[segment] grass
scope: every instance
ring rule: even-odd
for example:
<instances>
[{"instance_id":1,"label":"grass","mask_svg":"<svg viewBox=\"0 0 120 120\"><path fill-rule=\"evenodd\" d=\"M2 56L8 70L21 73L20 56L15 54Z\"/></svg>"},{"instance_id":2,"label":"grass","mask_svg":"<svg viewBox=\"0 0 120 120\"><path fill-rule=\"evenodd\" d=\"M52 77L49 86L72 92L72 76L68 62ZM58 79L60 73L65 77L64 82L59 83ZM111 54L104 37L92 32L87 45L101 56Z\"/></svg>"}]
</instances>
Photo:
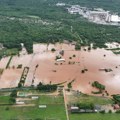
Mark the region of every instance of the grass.
<instances>
[{"instance_id":1,"label":"grass","mask_svg":"<svg viewBox=\"0 0 120 120\"><path fill-rule=\"evenodd\" d=\"M120 116L120 114L108 114L110 113L106 114L102 114L98 113L94 114L95 113L91 114L92 113L88 114L71 114L70 116L70 120L119 120Z\"/></svg>"},{"instance_id":2,"label":"grass","mask_svg":"<svg viewBox=\"0 0 120 120\"><path fill-rule=\"evenodd\" d=\"M112 49L105 49L107 50L111 50L114 54L118 55L116 54L120 54L120 48L110 48Z\"/></svg>"},{"instance_id":3,"label":"grass","mask_svg":"<svg viewBox=\"0 0 120 120\"><path fill-rule=\"evenodd\" d=\"M10 97L8 96L0 96L0 104L9 104L9 101Z\"/></svg>"},{"instance_id":4,"label":"grass","mask_svg":"<svg viewBox=\"0 0 120 120\"><path fill-rule=\"evenodd\" d=\"M112 104L113 102L111 99L102 97L94 96L85 95L83 94L84 95L72 96L68 96L69 98L69 102L72 103L80 103L87 104L88 103L97 104L101 105Z\"/></svg>"},{"instance_id":5,"label":"grass","mask_svg":"<svg viewBox=\"0 0 120 120\"><path fill-rule=\"evenodd\" d=\"M39 104L64 104L63 101L63 97L61 96L54 96L50 95L46 96L47 95L41 95L38 101Z\"/></svg>"},{"instance_id":6,"label":"grass","mask_svg":"<svg viewBox=\"0 0 120 120\"><path fill-rule=\"evenodd\" d=\"M0 54L1 58L2 56L6 56L17 55L19 52L17 48L7 49L6 48L1 50L0 49Z\"/></svg>"},{"instance_id":7,"label":"grass","mask_svg":"<svg viewBox=\"0 0 120 120\"><path fill-rule=\"evenodd\" d=\"M7 56L13 55L17 55L19 52L17 48L14 48L10 49L6 49L5 54Z\"/></svg>"},{"instance_id":8,"label":"grass","mask_svg":"<svg viewBox=\"0 0 120 120\"><path fill-rule=\"evenodd\" d=\"M30 119L34 120L38 118L40 118L44 120L46 119L44 118L54 118L56 120L66 120L65 108L64 105L63 98L62 96L58 96L44 95L40 95L39 99L38 99L34 101L32 100L31 102L32 104L35 103L35 106L31 107L32 106L24 107L15 107L9 106L8 108L10 109L5 109L8 107L6 106L0 106L0 120L4 120L17 119L23 120ZM39 108L39 106L40 104L48 106L46 107L48 108Z\"/></svg>"}]
</instances>

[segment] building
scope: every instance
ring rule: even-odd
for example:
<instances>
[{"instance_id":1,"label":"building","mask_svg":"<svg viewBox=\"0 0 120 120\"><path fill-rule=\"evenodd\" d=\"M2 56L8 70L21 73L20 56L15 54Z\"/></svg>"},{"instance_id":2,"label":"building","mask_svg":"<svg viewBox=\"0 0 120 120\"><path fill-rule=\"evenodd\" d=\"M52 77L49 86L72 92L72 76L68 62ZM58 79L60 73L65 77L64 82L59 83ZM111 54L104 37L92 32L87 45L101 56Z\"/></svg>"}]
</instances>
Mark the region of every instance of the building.
<instances>
[{"instance_id":1,"label":"building","mask_svg":"<svg viewBox=\"0 0 120 120\"><path fill-rule=\"evenodd\" d=\"M79 107L73 106L70 107L70 112L73 113L78 113L79 111Z\"/></svg>"},{"instance_id":2,"label":"building","mask_svg":"<svg viewBox=\"0 0 120 120\"><path fill-rule=\"evenodd\" d=\"M47 105L39 105L39 108L47 108Z\"/></svg>"},{"instance_id":3,"label":"building","mask_svg":"<svg viewBox=\"0 0 120 120\"><path fill-rule=\"evenodd\" d=\"M20 97L26 97L28 95L26 93L22 92L17 92L17 96Z\"/></svg>"},{"instance_id":4,"label":"building","mask_svg":"<svg viewBox=\"0 0 120 120\"><path fill-rule=\"evenodd\" d=\"M67 4L63 3L57 3L56 6L65 6Z\"/></svg>"},{"instance_id":5,"label":"building","mask_svg":"<svg viewBox=\"0 0 120 120\"><path fill-rule=\"evenodd\" d=\"M116 104L113 106L115 110L116 110L120 109L120 106L117 104Z\"/></svg>"},{"instance_id":6,"label":"building","mask_svg":"<svg viewBox=\"0 0 120 120\"><path fill-rule=\"evenodd\" d=\"M108 11L89 11L89 17L88 18L93 21L104 21L104 22L108 21L109 13Z\"/></svg>"},{"instance_id":7,"label":"building","mask_svg":"<svg viewBox=\"0 0 120 120\"><path fill-rule=\"evenodd\" d=\"M116 23L120 22L120 17L117 15L111 15L110 20L110 22L112 22Z\"/></svg>"},{"instance_id":8,"label":"building","mask_svg":"<svg viewBox=\"0 0 120 120\"><path fill-rule=\"evenodd\" d=\"M62 59L58 59L55 61L60 62L65 62L65 59L60 58Z\"/></svg>"},{"instance_id":9,"label":"building","mask_svg":"<svg viewBox=\"0 0 120 120\"><path fill-rule=\"evenodd\" d=\"M16 104L18 105L22 105L26 103L24 101L16 100Z\"/></svg>"},{"instance_id":10,"label":"building","mask_svg":"<svg viewBox=\"0 0 120 120\"><path fill-rule=\"evenodd\" d=\"M32 96L31 98L33 99L31 100L35 100L39 98L38 96Z\"/></svg>"}]
</instances>

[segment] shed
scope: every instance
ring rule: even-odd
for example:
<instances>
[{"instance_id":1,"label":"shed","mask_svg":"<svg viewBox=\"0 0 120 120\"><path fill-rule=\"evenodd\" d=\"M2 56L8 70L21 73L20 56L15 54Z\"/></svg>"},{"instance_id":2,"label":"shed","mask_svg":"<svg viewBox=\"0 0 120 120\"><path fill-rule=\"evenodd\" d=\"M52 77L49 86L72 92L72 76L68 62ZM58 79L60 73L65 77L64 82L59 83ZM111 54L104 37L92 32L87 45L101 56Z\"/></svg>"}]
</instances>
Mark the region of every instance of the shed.
<instances>
[{"instance_id":1,"label":"shed","mask_svg":"<svg viewBox=\"0 0 120 120\"><path fill-rule=\"evenodd\" d=\"M25 104L25 102L23 101L16 101L16 104L21 105Z\"/></svg>"},{"instance_id":2,"label":"shed","mask_svg":"<svg viewBox=\"0 0 120 120\"><path fill-rule=\"evenodd\" d=\"M32 100L38 99L40 97L36 96L32 96L32 98L31 96Z\"/></svg>"},{"instance_id":3,"label":"shed","mask_svg":"<svg viewBox=\"0 0 120 120\"><path fill-rule=\"evenodd\" d=\"M47 108L47 105L39 105L39 108Z\"/></svg>"},{"instance_id":4,"label":"shed","mask_svg":"<svg viewBox=\"0 0 120 120\"><path fill-rule=\"evenodd\" d=\"M65 62L65 59L59 59L55 60L58 62Z\"/></svg>"}]
</instances>

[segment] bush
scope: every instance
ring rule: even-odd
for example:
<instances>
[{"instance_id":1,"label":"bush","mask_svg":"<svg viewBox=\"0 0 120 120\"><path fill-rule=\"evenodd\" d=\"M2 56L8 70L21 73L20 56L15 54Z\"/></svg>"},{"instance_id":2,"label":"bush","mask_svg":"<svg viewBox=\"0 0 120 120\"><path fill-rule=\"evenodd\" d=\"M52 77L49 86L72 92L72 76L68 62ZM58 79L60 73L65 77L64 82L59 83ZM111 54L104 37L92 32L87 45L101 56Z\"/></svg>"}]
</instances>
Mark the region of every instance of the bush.
<instances>
[{"instance_id":1,"label":"bush","mask_svg":"<svg viewBox=\"0 0 120 120\"><path fill-rule=\"evenodd\" d=\"M108 113L112 113L112 110L109 110Z\"/></svg>"},{"instance_id":2,"label":"bush","mask_svg":"<svg viewBox=\"0 0 120 120\"><path fill-rule=\"evenodd\" d=\"M74 57L76 57L75 53L73 56Z\"/></svg>"},{"instance_id":3,"label":"bush","mask_svg":"<svg viewBox=\"0 0 120 120\"><path fill-rule=\"evenodd\" d=\"M90 103L82 104L84 103L78 103L77 106L81 109L89 109L93 110L94 108L94 104Z\"/></svg>"},{"instance_id":4,"label":"bush","mask_svg":"<svg viewBox=\"0 0 120 120\"><path fill-rule=\"evenodd\" d=\"M8 111L9 109L9 107L6 107L5 110Z\"/></svg>"},{"instance_id":5,"label":"bush","mask_svg":"<svg viewBox=\"0 0 120 120\"><path fill-rule=\"evenodd\" d=\"M105 114L105 110L101 110L103 111L100 111L100 113Z\"/></svg>"},{"instance_id":6,"label":"bush","mask_svg":"<svg viewBox=\"0 0 120 120\"><path fill-rule=\"evenodd\" d=\"M20 64L17 66L17 70L18 69L22 68L22 64Z\"/></svg>"},{"instance_id":7,"label":"bush","mask_svg":"<svg viewBox=\"0 0 120 120\"><path fill-rule=\"evenodd\" d=\"M120 113L120 110L117 110L116 113Z\"/></svg>"},{"instance_id":8,"label":"bush","mask_svg":"<svg viewBox=\"0 0 120 120\"><path fill-rule=\"evenodd\" d=\"M39 83L37 86L37 90L42 91L48 91L49 92L57 90L57 85L49 85L51 84L44 85Z\"/></svg>"},{"instance_id":9,"label":"bush","mask_svg":"<svg viewBox=\"0 0 120 120\"><path fill-rule=\"evenodd\" d=\"M85 73L85 70L81 70L81 73Z\"/></svg>"},{"instance_id":10,"label":"bush","mask_svg":"<svg viewBox=\"0 0 120 120\"><path fill-rule=\"evenodd\" d=\"M75 45L75 50L80 50L81 48L82 47L78 44Z\"/></svg>"},{"instance_id":11,"label":"bush","mask_svg":"<svg viewBox=\"0 0 120 120\"><path fill-rule=\"evenodd\" d=\"M13 97L9 97L11 98L9 100L11 104L14 104L16 101L17 100Z\"/></svg>"},{"instance_id":12,"label":"bush","mask_svg":"<svg viewBox=\"0 0 120 120\"><path fill-rule=\"evenodd\" d=\"M55 48L52 48L51 51L54 52L56 51Z\"/></svg>"},{"instance_id":13,"label":"bush","mask_svg":"<svg viewBox=\"0 0 120 120\"><path fill-rule=\"evenodd\" d=\"M97 88L101 90L105 90L105 86L101 84L97 81L96 81L92 83L92 86Z\"/></svg>"},{"instance_id":14,"label":"bush","mask_svg":"<svg viewBox=\"0 0 120 120\"><path fill-rule=\"evenodd\" d=\"M17 91L16 90L12 91L12 93L10 95L10 97L17 97Z\"/></svg>"}]
</instances>

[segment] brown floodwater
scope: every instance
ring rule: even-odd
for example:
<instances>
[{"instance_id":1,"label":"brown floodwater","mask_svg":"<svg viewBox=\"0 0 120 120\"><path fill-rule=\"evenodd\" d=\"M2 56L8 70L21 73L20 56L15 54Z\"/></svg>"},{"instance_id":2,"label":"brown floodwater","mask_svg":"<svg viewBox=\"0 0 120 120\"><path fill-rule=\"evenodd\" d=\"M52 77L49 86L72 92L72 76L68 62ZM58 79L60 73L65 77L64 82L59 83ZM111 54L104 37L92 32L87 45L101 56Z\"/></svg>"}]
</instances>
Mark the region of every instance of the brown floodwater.
<instances>
[{"instance_id":1,"label":"brown floodwater","mask_svg":"<svg viewBox=\"0 0 120 120\"><path fill-rule=\"evenodd\" d=\"M25 86L31 85L31 84L33 77L35 77L34 84L35 85L36 85L41 81L44 83L50 83L50 81L53 83L58 83L62 82L67 81L66 85L66 87L68 82L72 81L74 78L75 80L72 85L73 85L73 89L81 91L85 93L87 93L91 94L91 91L94 90L91 86L91 82L98 81L102 84L106 86L106 90L111 94L120 94L120 55L116 55L111 52L112 51L107 51L103 49L99 49L88 51L84 51L83 47L81 51L75 51L74 49L74 45L62 44L54 44L56 45L51 44L48 46L44 44L34 44L33 49L34 47L34 54L30 55L26 55L19 57L15 56L12 61L10 65L12 67L12 65L16 66L19 64L23 64L23 66L29 66L30 70L28 74ZM1 82L0 81L0 86L1 88L14 86L17 84L19 78L22 73L22 69L20 70L14 69L14 70L11 68L10 70L5 70L5 71L1 77L1 81L5 82L1 84ZM66 51L63 57L66 61L62 63L62 65L61 66L59 62L58 65L55 65L56 61L55 62L55 57L60 52L58 51L62 49ZM109 72L99 71L100 68L109 68L113 70L114 71ZM57 52L52 53L50 50L55 47L56 51ZM88 69L89 70L84 73L80 73L82 72L80 71L84 69ZM74 64L68 64L69 61L74 62L76 63ZM35 71L35 67L38 63L39 67ZM16 84L12 86L12 82ZM0 66L3 62L0 61ZM76 57L73 57L72 58L75 53ZM103 57L105 53L106 57ZM70 56L72 59L69 59Z\"/></svg>"}]
</instances>

